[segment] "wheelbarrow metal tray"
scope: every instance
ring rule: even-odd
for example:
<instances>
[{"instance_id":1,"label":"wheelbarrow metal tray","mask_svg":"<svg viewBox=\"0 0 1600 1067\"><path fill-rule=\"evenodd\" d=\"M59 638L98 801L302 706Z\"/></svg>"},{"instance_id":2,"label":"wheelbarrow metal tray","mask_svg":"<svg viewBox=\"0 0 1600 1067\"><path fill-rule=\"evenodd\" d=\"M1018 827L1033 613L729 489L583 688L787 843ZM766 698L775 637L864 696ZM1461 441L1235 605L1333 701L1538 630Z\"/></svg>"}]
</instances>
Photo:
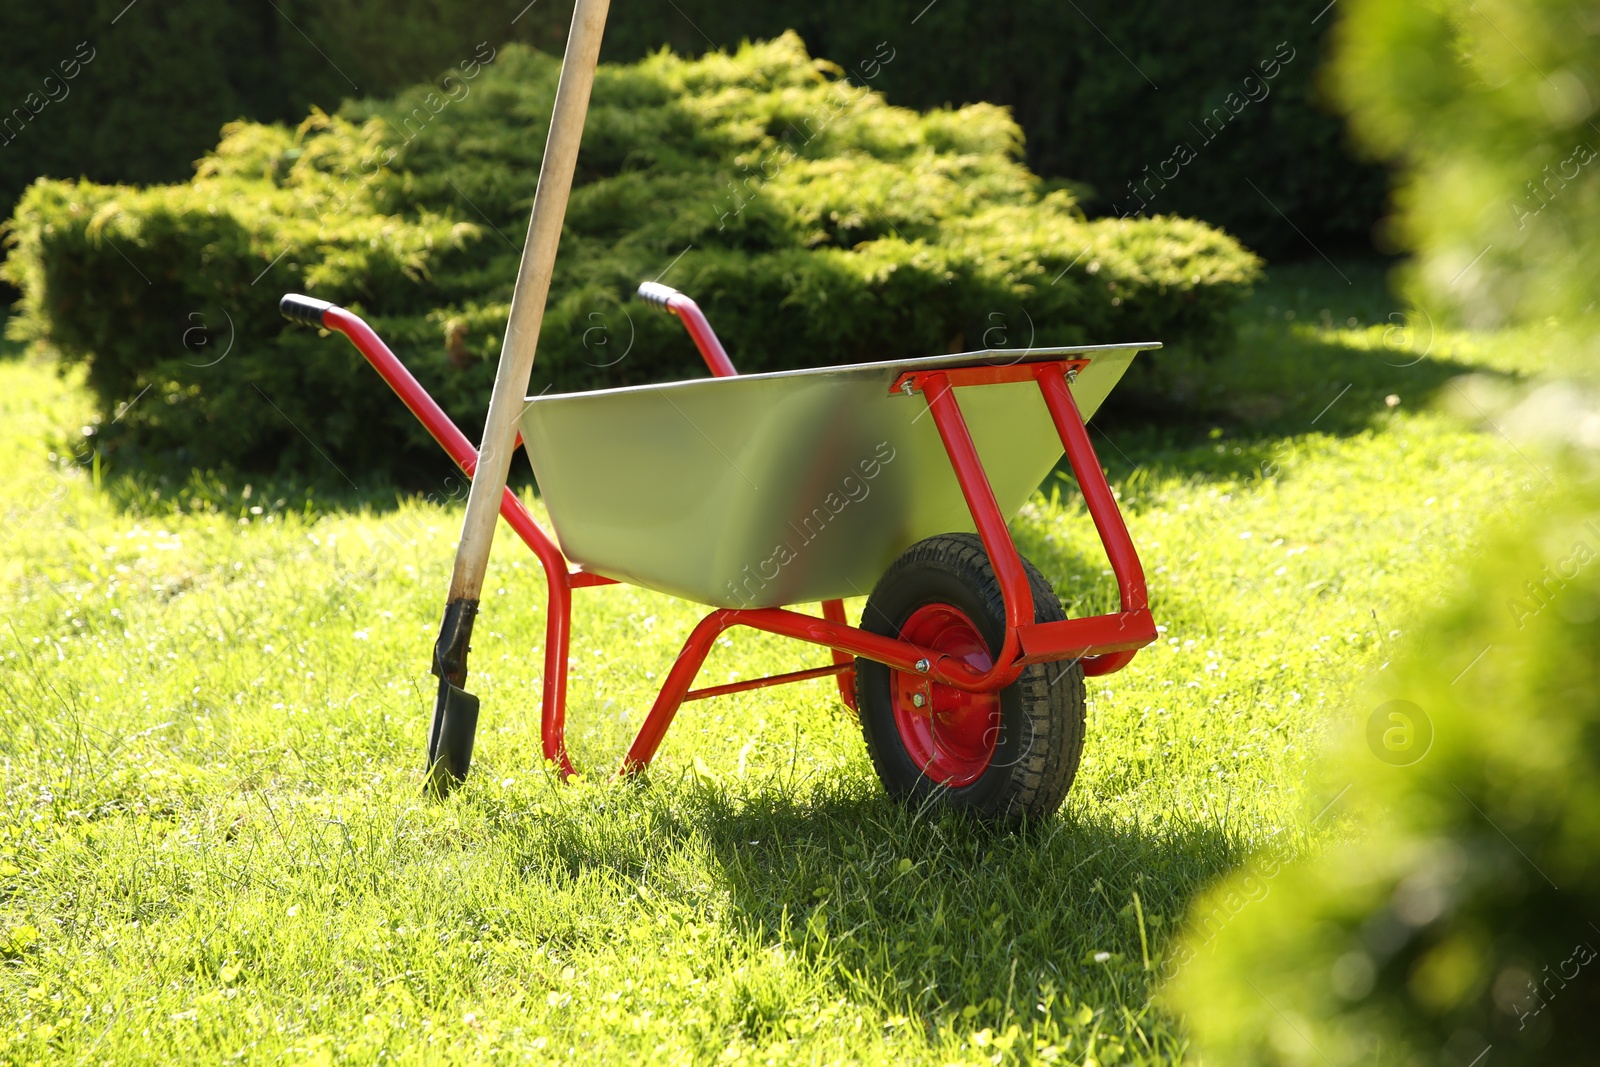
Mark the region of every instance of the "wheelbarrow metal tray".
<instances>
[{"instance_id":1,"label":"wheelbarrow metal tray","mask_svg":"<svg viewBox=\"0 0 1600 1067\"><path fill-rule=\"evenodd\" d=\"M1071 390L1085 420L1094 413L1136 354L1157 344L980 352L528 398L520 427L563 554L588 571L717 607L768 607L867 594L897 555L924 537L975 528L926 402L890 391L905 372L1069 359L1087 359ZM1032 380L959 389L957 399L1003 515L1013 517L1062 456L1062 442Z\"/></svg>"}]
</instances>

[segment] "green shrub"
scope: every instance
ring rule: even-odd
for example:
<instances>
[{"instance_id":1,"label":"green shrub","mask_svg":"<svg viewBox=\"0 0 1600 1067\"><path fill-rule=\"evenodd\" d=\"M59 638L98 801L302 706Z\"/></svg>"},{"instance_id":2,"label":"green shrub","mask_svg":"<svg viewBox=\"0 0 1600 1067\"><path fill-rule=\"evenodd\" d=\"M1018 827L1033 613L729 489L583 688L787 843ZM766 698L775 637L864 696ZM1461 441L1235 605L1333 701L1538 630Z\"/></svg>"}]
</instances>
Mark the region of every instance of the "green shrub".
<instances>
[{"instance_id":1,"label":"green shrub","mask_svg":"<svg viewBox=\"0 0 1600 1067\"><path fill-rule=\"evenodd\" d=\"M531 388L564 390L662 380L704 373L676 321L628 299L638 281L659 276L700 299L742 370L756 371L908 356L973 347L1161 338L1203 347L1222 337L1230 308L1257 273L1257 260L1225 234L1183 219L1085 221L1068 192L1050 191L1017 160L1021 133L1003 110L987 105L917 114L849 85L792 36L690 61L665 53L599 72ZM472 436L488 396L556 82L557 60L519 47L464 63L437 89L422 85L392 100L349 103L337 117L315 112L295 130L235 122L189 184L143 190L41 180L20 201L4 274L26 294L14 329L85 365L103 414L102 433L200 466L317 467L398 472L434 448L351 351L277 319L276 297L294 289L343 303L367 317Z\"/></svg>"},{"instance_id":2,"label":"green shrub","mask_svg":"<svg viewBox=\"0 0 1600 1067\"><path fill-rule=\"evenodd\" d=\"M1169 957L1170 989L1208 1062L1235 1064L1370 1064L1535 1065L1591 1063L1600 983L1600 643L1600 466L1595 463L1597 404L1593 386L1548 381L1506 415L1470 384L1451 390L1527 461L1531 488L1464 576L1457 596L1419 630L1407 657L1368 680L1366 701L1349 716L1350 736L1326 769L1323 794L1349 821L1328 851L1285 867L1271 859L1227 880L1195 906L1190 931ZM1599 97L1592 9L1568 0L1355 0L1344 9L1337 74L1343 96L1369 143L1404 165L1396 238L1418 254L1412 272L1423 294L1480 322L1535 321L1556 313L1566 329L1544 335L1592 381L1594 258L1600 243L1600 206L1589 162L1535 194L1527 185L1578 144L1600 144L1589 118ZM1555 461L1528 440L1539 436L1567 447Z\"/></svg>"},{"instance_id":3,"label":"green shrub","mask_svg":"<svg viewBox=\"0 0 1600 1067\"><path fill-rule=\"evenodd\" d=\"M1600 493L1571 470L1559 472L1563 495L1528 501L1522 519L1491 544L1457 599L1429 623L1413 654L1369 685L1369 699L1351 715L1352 739L1328 774L1326 796L1357 817L1350 843L1279 871L1276 862L1251 865L1198 902L1191 914L1221 918L1193 929L1166 965L1178 975L1170 991L1208 1061L1231 1064L1470 1064L1491 1045L1490 1064L1592 1063L1593 1020L1600 1002L1600 767Z\"/></svg>"},{"instance_id":4,"label":"green shrub","mask_svg":"<svg viewBox=\"0 0 1600 1067\"><path fill-rule=\"evenodd\" d=\"M1594 32L1594 5L1575 0L1357 0L1341 23L1335 82L1356 130L1372 150L1397 164L1401 182L1390 240L1417 255L1410 274L1428 303L1457 311L1476 324L1592 313L1600 279L1600 152L1600 39Z\"/></svg>"},{"instance_id":5,"label":"green shrub","mask_svg":"<svg viewBox=\"0 0 1600 1067\"><path fill-rule=\"evenodd\" d=\"M168 0L156 4L109 0L56 0L49 4L0 4L0 119L10 121L0 132L0 211L9 215L22 189L39 176L131 183L183 181L192 174L193 162L215 143L218 128L230 120L295 121L315 104L334 109L346 96L391 94L471 55L479 42L501 43L506 22L481 18L482 5L455 0ZM545 16L516 23L523 39L559 49L565 25Z\"/></svg>"},{"instance_id":6,"label":"green shrub","mask_svg":"<svg viewBox=\"0 0 1600 1067\"><path fill-rule=\"evenodd\" d=\"M1314 254L1278 208L1318 246L1365 245L1386 193L1382 171L1351 159L1339 122L1318 105L1314 74L1332 16L1317 19L1294 0L1262 0L1230 5L1226 17L1185 0L981 3L943 0L919 14L897 0L827 0L805 5L763 0L679 0L612 11L603 57L631 62L668 44L682 53L776 36L791 28L896 104L922 109L957 101L987 101L1011 107L1028 136L1028 161L1037 174L1085 182L1098 193L1085 207L1106 215L1135 206L1126 189L1188 142L1198 155L1150 206L1149 211L1203 218L1277 257ZM164 0L160 5L64 0L54 4L0 4L0 111L21 106L83 41L98 52L63 100L44 105L23 136L0 152L0 211L8 212L26 183L39 176L139 183L182 180L229 120L292 121L314 104L333 111L346 96L391 94L471 55L480 41L496 47L513 40L558 52L570 17L571 0L511 5L501 14L461 0L264 0ZM1195 129L1276 55L1281 42L1294 55L1260 100L1239 106L1222 136L1207 138Z\"/></svg>"},{"instance_id":7,"label":"green shrub","mask_svg":"<svg viewBox=\"0 0 1600 1067\"><path fill-rule=\"evenodd\" d=\"M1274 259L1316 257L1311 242L1331 254L1341 249L1367 250L1388 191L1384 171L1354 157L1340 120L1319 89L1317 75L1334 13L1294 0L1250 0L1218 8L1185 0L1027 0L1015 3L945 0L907 5L899 0L820 0L802 6L777 0L676 0L608 26L609 56L632 56L665 42L680 50L728 45L794 28L819 53L841 62L854 80L880 90L895 104L919 108L977 99L1010 107L1027 135L1027 162L1040 175L1082 183L1094 192L1083 204L1093 215L1138 209L1127 183L1145 183L1186 143L1195 154L1167 183L1156 178L1146 213L1180 214L1216 224ZM1205 120L1221 107L1227 122Z\"/></svg>"}]
</instances>

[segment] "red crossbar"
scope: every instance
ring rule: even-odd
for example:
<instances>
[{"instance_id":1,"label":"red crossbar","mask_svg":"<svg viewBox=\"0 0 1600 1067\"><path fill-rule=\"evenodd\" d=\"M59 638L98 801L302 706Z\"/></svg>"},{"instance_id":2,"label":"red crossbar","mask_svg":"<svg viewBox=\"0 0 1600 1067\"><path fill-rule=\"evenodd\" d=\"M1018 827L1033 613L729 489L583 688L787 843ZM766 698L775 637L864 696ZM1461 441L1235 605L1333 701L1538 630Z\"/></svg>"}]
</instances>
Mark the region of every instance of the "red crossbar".
<instances>
[{"instance_id":1,"label":"red crossbar","mask_svg":"<svg viewBox=\"0 0 1600 1067\"><path fill-rule=\"evenodd\" d=\"M838 663L710 687L688 691L684 697L684 702L688 702L833 675L852 670L852 661L848 660L842 664Z\"/></svg>"},{"instance_id":2,"label":"red crossbar","mask_svg":"<svg viewBox=\"0 0 1600 1067\"><path fill-rule=\"evenodd\" d=\"M925 382L930 381L934 375L939 375L952 386L959 388L963 387L1036 381L1039 366L1056 366L1073 375L1088 365L1090 360L1079 358L1064 358L1047 364L1022 362L998 365L985 364L936 370L919 370L905 372L896 379L891 388L892 393L926 392Z\"/></svg>"}]
</instances>

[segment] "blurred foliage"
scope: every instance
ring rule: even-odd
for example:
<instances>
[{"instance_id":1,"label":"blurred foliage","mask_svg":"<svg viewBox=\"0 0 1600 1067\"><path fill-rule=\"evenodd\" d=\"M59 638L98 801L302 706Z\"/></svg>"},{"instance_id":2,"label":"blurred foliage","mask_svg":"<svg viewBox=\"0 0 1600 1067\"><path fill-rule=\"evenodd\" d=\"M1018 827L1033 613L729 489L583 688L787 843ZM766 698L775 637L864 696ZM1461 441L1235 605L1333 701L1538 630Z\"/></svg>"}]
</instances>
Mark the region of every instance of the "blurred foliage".
<instances>
[{"instance_id":1,"label":"blurred foliage","mask_svg":"<svg viewBox=\"0 0 1600 1067\"><path fill-rule=\"evenodd\" d=\"M1139 210L1128 183L1152 183L1147 213L1180 214L1212 221L1271 255L1309 256L1311 246L1365 246L1386 189L1381 170L1352 160L1339 122L1320 105L1313 75L1331 17L1312 22L1301 5L1283 0L1246 0L1219 20L1206 7L1174 1L990 4L944 0L919 14L898 3L683 0L613 10L602 58L632 62L667 44L686 55L797 30L819 53L838 59L855 82L883 92L895 104L921 109L980 99L1010 107L1028 136L1027 161L1041 175L1084 183L1092 214ZM227 120L295 121L314 105L333 112L346 97L390 95L488 47L516 41L559 53L570 17L571 0L466 4L458 0L240 0L226 4L179 0L127 5L125 0L63 0L52 5L0 4L0 114L23 108L0 160L0 211L7 213L25 185L37 176L140 183L182 181ZM95 56L70 80L58 69L82 44ZM1180 143L1196 154L1173 180L1173 159Z\"/></svg>"},{"instance_id":2,"label":"blurred foliage","mask_svg":"<svg viewBox=\"0 0 1600 1067\"><path fill-rule=\"evenodd\" d=\"M1510 322L1546 338L1546 379L1522 389L1478 375L1451 383L1456 407L1526 461L1527 484L1453 597L1425 626L1400 662L1367 680L1367 703L1351 710L1350 735L1323 780L1330 811L1346 812L1344 844L1298 865L1256 864L1225 881L1194 909L1187 936L1168 960L1173 1002L1185 1010L1202 1055L1228 1064L1572 1064L1593 1062L1593 1023L1600 1001L1600 680L1594 654L1600 635L1600 403L1593 386L1595 254L1600 248L1600 198L1592 175L1600 133L1593 122L1600 65L1594 8L1545 0L1516 4L1490 0L1354 0L1344 12L1334 78L1367 143L1401 165L1403 180L1389 234L1415 257L1408 274L1421 300L1477 324Z\"/></svg>"},{"instance_id":3,"label":"blurred foliage","mask_svg":"<svg viewBox=\"0 0 1600 1067\"><path fill-rule=\"evenodd\" d=\"M659 277L699 298L742 370L757 371L893 358L972 348L1162 339L1205 349L1224 338L1230 311L1258 272L1257 259L1219 231L1182 219L1086 221L1067 191L1051 191L1016 159L1021 133L1003 110L988 104L916 114L846 82L792 36L690 61L666 53L599 71L532 384L533 392L668 380L704 372L678 322L628 298L640 280ZM350 103L337 117L315 112L296 129L236 122L190 184L144 190L41 180L20 203L4 274L26 294L12 330L88 365L108 444L118 435L192 465L315 466L329 460L363 470L396 470L433 445L349 350L279 321L274 304L283 291L307 291L365 314L472 436L486 406L552 102L558 61L515 45L391 100Z\"/></svg>"},{"instance_id":4,"label":"blurred foliage","mask_svg":"<svg viewBox=\"0 0 1600 1067\"><path fill-rule=\"evenodd\" d=\"M1166 967L1178 975L1168 994L1186 1014L1207 1062L1235 1064L1470 1064L1492 1044L1494 1064L1592 1063L1593 1020L1600 1006L1600 869L1600 674L1593 651L1600 643L1600 505L1592 471L1565 471L1590 489L1526 494L1515 516L1406 660L1369 684L1369 702L1352 711L1351 738L1325 779L1325 797L1360 821L1360 836L1304 864L1255 863L1217 887L1190 912L1221 920L1195 924ZM1548 388L1522 417L1547 421L1560 417ZM1537 512L1537 530L1523 520Z\"/></svg>"},{"instance_id":5,"label":"blurred foliage","mask_svg":"<svg viewBox=\"0 0 1600 1067\"><path fill-rule=\"evenodd\" d=\"M1458 312L1474 325L1592 313L1600 279L1600 125L1595 122L1600 88L1600 8L1576 0L1351 0L1338 31L1340 47L1332 78L1358 132L1374 152L1398 164L1401 182L1386 242L1416 255L1412 278L1422 299Z\"/></svg>"}]
</instances>

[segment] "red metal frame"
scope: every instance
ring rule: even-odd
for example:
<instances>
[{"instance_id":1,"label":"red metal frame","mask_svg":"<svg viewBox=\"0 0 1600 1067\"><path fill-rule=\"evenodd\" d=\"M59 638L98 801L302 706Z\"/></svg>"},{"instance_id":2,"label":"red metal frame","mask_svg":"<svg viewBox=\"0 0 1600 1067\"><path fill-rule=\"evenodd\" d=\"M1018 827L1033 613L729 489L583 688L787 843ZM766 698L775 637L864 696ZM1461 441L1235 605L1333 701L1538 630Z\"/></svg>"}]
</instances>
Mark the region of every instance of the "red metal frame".
<instances>
[{"instance_id":1,"label":"red metal frame","mask_svg":"<svg viewBox=\"0 0 1600 1067\"><path fill-rule=\"evenodd\" d=\"M623 775L647 768L680 706L685 702L834 675L843 701L855 711L854 658L863 657L966 693L988 695L1011 684L1027 664L1067 659L1080 660L1087 675L1117 671L1156 636L1143 571L1068 384L1087 360L1066 358L1044 362L910 372L895 381L894 392L924 396L1002 590L1006 624L1002 646L989 667L979 671L961 658L849 626L841 599L823 603L821 618L784 608L711 610L692 630L618 771ZM1047 623L1036 622L1028 580L954 395L957 388L1029 380L1037 382L1117 578L1122 610L1111 614ZM566 776L574 771L564 741L567 665L571 628L571 590L613 584L615 580L570 568L559 548L508 487L503 493L500 514L539 559L547 579L548 599L541 718L542 753ZM746 626L830 649L833 664L701 689L690 688L718 636L736 626ZM348 337L464 473L472 477L479 459L475 448L379 337L356 314L331 306L322 314L323 325ZM682 321L714 376L737 374L705 316L690 298L675 291L664 305Z\"/></svg>"}]
</instances>

